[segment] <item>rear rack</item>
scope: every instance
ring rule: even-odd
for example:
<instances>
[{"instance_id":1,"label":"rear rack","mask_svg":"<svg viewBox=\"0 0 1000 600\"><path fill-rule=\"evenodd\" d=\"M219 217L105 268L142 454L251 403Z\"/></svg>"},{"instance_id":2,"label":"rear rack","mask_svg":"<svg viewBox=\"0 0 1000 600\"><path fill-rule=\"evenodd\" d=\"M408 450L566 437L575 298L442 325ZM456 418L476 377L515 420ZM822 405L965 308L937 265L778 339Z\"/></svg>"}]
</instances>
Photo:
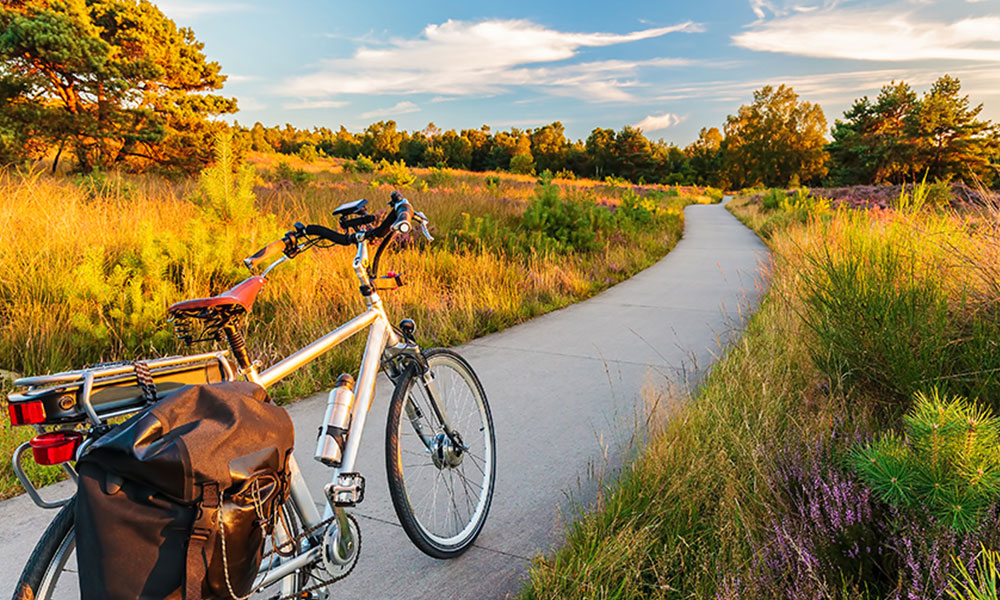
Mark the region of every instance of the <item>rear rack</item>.
<instances>
[{"instance_id":1,"label":"rear rack","mask_svg":"<svg viewBox=\"0 0 1000 600\"><path fill-rule=\"evenodd\" d=\"M107 420L139 411L161 397L182 386L193 383L209 383L235 380L235 373L227 357L227 350L186 356L175 356L132 363L115 363L48 375L21 378L14 381L14 385L24 390L8 395L8 402L12 404L41 401L46 408L46 422L34 426L39 433L52 429L74 428L87 420L92 427L101 427ZM21 464L23 455L31 445L29 441L16 448L13 457L13 468L18 479L34 503L42 508L58 508L69 502L73 496L55 501L45 501L26 474ZM62 463L62 467L73 480L77 480L77 474L71 463ZM77 459L95 438L90 437L78 448ZM144 386L151 377L153 398Z\"/></svg>"}]
</instances>

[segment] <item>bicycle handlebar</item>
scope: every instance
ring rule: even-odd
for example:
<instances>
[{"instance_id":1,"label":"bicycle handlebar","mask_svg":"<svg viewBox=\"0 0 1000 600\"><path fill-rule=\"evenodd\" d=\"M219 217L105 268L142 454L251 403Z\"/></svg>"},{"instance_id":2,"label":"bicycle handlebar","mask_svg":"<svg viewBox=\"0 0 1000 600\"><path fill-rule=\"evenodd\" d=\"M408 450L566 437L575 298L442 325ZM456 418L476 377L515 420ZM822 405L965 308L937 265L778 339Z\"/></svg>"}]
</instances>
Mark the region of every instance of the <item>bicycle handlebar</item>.
<instances>
[{"instance_id":1,"label":"bicycle handlebar","mask_svg":"<svg viewBox=\"0 0 1000 600\"><path fill-rule=\"evenodd\" d=\"M391 208L377 227L352 234L338 232L322 225L312 224L306 226L296 223L295 231L290 231L280 240L274 241L244 260L244 264L252 271L258 265L282 253L291 258L306 247L299 247L296 240L304 236L316 237L338 245L348 246L356 243L363 239L375 239L382 238L391 233L408 233L412 231L414 219L419 223L423 234L430 242L433 238L427 230L428 220L423 214L415 211L409 201L397 191L392 191L389 204Z\"/></svg>"},{"instance_id":2,"label":"bicycle handlebar","mask_svg":"<svg viewBox=\"0 0 1000 600\"><path fill-rule=\"evenodd\" d=\"M252 271L257 265L270 259L283 252L287 248L285 240L283 239L272 242L251 256L244 259L244 264Z\"/></svg>"}]
</instances>

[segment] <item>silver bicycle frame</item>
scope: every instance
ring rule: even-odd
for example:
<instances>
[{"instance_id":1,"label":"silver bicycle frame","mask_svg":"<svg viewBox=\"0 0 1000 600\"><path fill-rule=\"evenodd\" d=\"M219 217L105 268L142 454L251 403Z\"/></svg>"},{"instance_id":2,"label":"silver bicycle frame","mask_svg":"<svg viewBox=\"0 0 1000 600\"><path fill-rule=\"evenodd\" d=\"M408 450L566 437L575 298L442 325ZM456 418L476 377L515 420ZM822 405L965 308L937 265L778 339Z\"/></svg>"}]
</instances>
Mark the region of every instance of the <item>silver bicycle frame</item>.
<instances>
[{"instance_id":1,"label":"silver bicycle frame","mask_svg":"<svg viewBox=\"0 0 1000 600\"><path fill-rule=\"evenodd\" d=\"M253 367L243 374L247 379L267 388L366 328L370 328L355 389L355 395L346 445L339 468L334 468L330 483L335 483L341 473L353 473L366 418L375 396L375 382L384 355L393 355L411 348L396 333L384 311L380 297L373 289L369 296L364 296L367 306L366 310L346 323L321 337L260 373ZM293 456L290 461L292 505L306 530L330 518L335 513L330 503L326 502L326 510L321 515ZM278 582L320 558L321 544L292 557L276 561L272 564L261 566L265 571L255 583L255 590ZM358 250L353 262L354 271L362 285L371 286L367 273L368 261L366 240L358 242ZM281 257L265 273L286 259Z\"/></svg>"}]
</instances>

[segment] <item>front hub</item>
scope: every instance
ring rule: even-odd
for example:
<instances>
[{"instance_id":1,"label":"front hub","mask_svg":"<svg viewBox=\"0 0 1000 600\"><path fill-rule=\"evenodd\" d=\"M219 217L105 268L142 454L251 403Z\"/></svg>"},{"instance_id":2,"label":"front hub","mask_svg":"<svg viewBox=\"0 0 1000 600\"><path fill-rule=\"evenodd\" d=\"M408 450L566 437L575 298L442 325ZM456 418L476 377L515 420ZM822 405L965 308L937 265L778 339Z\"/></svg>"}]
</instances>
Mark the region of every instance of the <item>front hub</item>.
<instances>
[{"instance_id":1,"label":"front hub","mask_svg":"<svg viewBox=\"0 0 1000 600\"><path fill-rule=\"evenodd\" d=\"M432 440L430 448L432 459L437 469L454 468L460 465L464 456L463 450L460 446L456 446L448 436L444 432L440 433Z\"/></svg>"}]
</instances>

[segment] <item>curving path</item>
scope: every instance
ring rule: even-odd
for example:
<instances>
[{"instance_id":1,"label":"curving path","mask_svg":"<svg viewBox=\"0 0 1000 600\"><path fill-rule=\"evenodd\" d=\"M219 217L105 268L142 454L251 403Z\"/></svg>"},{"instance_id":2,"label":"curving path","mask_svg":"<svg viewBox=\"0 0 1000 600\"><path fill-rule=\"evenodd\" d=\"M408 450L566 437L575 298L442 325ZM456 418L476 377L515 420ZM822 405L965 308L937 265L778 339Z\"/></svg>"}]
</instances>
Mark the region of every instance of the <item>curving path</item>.
<instances>
[{"instance_id":1,"label":"curving path","mask_svg":"<svg viewBox=\"0 0 1000 600\"><path fill-rule=\"evenodd\" d=\"M636 416L643 410L641 391L645 384L694 383L738 331L742 313L756 305L763 287L758 277L760 263L768 252L760 240L721 205L689 205L684 239L659 263L589 300L471 342L458 349L476 369L486 389L495 421L498 451L497 485L490 516L475 548L453 561L434 561L412 546L395 519L384 476L383 419L392 387L380 377L379 393L363 443L358 468L367 478L366 500L354 513L361 522L363 541L360 563L351 576L333 587L333 598L503 598L516 592L531 557L550 550L563 539L565 519L572 518L575 503L591 501L596 491L593 475L603 473L632 431ZM24 496L0 503L0 599L8 598L33 545L54 513L38 509ZM288 407L299 432L312 432L324 414L325 393ZM318 499L329 472L312 460L313 437L303 434L296 454Z\"/></svg>"}]
</instances>

